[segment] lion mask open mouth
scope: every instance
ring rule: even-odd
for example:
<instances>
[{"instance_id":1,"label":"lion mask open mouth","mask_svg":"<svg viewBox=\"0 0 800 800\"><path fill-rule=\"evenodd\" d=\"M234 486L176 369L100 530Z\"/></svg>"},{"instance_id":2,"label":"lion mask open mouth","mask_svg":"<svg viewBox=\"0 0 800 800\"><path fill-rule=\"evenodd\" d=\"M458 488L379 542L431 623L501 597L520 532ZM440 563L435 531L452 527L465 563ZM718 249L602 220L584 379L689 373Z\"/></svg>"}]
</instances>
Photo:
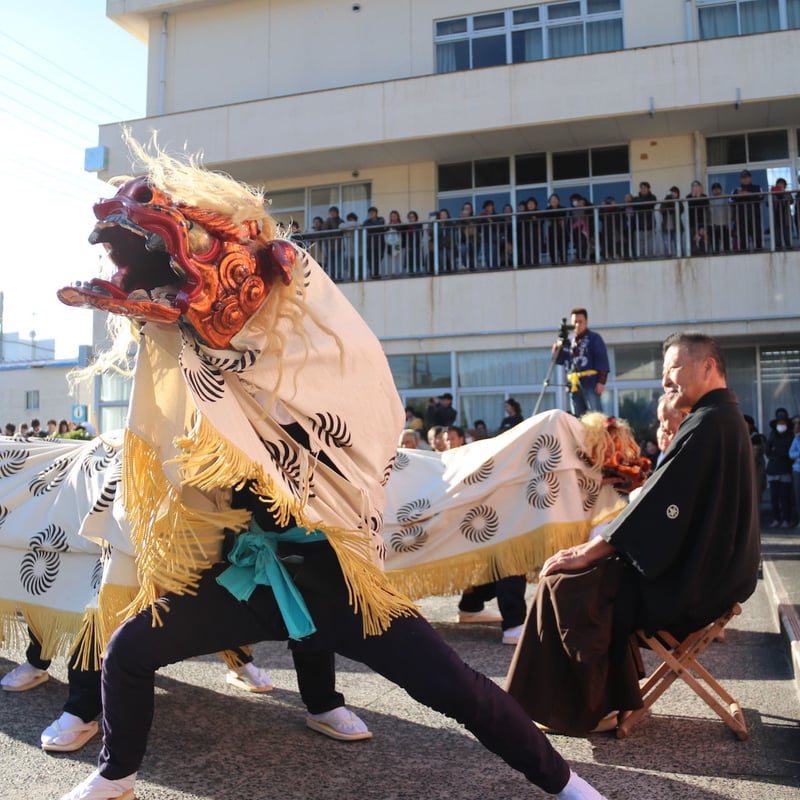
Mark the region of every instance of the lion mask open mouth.
<instances>
[{"instance_id":1,"label":"lion mask open mouth","mask_svg":"<svg viewBox=\"0 0 800 800\"><path fill-rule=\"evenodd\" d=\"M203 342L215 348L228 348L231 339L260 307L276 279L291 283L296 253L290 242L279 240L266 241L259 237L258 223L249 220L239 226L224 214L173 201L168 194L152 186L146 178L140 177L124 183L113 198L99 201L93 208L98 221L89 239L90 243L103 245L117 270L109 280L97 279L58 290L58 298L69 306L95 308L144 322L188 324Z\"/></svg>"}]
</instances>

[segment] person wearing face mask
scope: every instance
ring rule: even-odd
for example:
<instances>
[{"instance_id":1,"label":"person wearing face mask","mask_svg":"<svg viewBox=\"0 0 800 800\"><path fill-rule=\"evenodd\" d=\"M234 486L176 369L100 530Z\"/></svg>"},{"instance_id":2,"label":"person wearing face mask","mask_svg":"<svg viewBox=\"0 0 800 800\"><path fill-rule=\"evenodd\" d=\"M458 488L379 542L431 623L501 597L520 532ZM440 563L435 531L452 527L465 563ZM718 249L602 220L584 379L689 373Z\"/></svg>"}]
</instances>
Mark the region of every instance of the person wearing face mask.
<instances>
[{"instance_id":1,"label":"person wearing face mask","mask_svg":"<svg viewBox=\"0 0 800 800\"><path fill-rule=\"evenodd\" d=\"M786 408L778 408L775 413L775 418L769 423L772 430L767 439L765 451L767 458L766 472L773 518L769 528L790 528L792 516L792 460L789 453L793 438L793 434L790 429L790 419Z\"/></svg>"}]
</instances>

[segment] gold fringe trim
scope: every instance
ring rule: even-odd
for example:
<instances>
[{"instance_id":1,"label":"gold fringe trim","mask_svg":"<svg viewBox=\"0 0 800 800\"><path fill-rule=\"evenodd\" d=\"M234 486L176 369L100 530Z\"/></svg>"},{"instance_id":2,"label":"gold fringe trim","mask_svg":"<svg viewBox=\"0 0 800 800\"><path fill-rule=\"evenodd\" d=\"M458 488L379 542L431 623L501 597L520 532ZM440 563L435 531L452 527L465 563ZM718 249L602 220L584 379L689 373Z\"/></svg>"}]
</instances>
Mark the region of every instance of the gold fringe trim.
<instances>
[{"instance_id":1,"label":"gold fringe trim","mask_svg":"<svg viewBox=\"0 0 800 800\"><path fill-rule=\"evenodd\" d=\"M76 638L81 631L85 614L80 612L61 611L28 603L8 600L0 600L0 636L3 643L11 647L25 649L29 643L28 628L41 644L43 660L50 660L57 656L67 656L71 651Z\"/></svg>"},{"instance_id":2,"label":"gold fringe trim","mask_svg":"<svg viewBox=\"0 0 800 800\"><path fill-rule=\"evenodd\" d=\"M559 550L585 542L591 529L598 521L582 521L573 523L550 523L504 542L475 551L405 569L388 571L386 575L394 586L412 598L419 598L434 595L446 595L457 594L469 587L488 583L503 577L528 574L537 570L547 558Z\"/></svg>"},{"instance_id":3,"label":"gold fringe trim","mask_svg":"<svg viewBox=\"0 0 800 800\"><path fill-rule=\"evenodd\" d=\"M369 536L361 531L351 531L326 525L323 521L312 520L304 514L305 503L279 491L274 482L257 463L248 458L240 449L224 438L198 413L193 429L186 437L176 440L176 444L185 453L176 459L187 475L187 484L206 491L222 487L241 487L246 481L252 481L252 491L263 499L269 511L280 525L286 525L292 517L298 526L311 530L322 530L335 552L347 585L350 602L355 613L362 612L365 635L377 635L388 629L393 618L417 613L415 604L387 581L385 573L372 562Z\"/></svg>"},{"instance_id":4,"label":"gold fringe trim","mask_svg":"<svg viewBox=\"0 0 800 800\"><path fill-rule=\"evenodd\" d=\"M241 667L246 663L242 656L252 658L252 649L246 645L242 645L236 650L227 650L216 653L224 662L231 671Z\"/></svg>"},{"instance_id":5,"label":"gold fringe trim","mask_svg":"<svg viewBox=\"0 0 800 800\"><path fill-rule=\"evenodd\" d=\"M165 476L157 451L131 431L126 429L123 456L122 475L126 513L129 518L140 586L131 604L124 610L127 616L149 607L152 611L155 624L161 624L159 598L169 591L178 594L191 593L197 585L201 574L216 561L224 529L243 530L249 525L250 513L244 510L206 511L190 508L181 501L179 492Z\"/></svg>"},{"instance_id":6,"label":"gold fringe trim","mask_svg":"<svg viewBox=\"0 0 800 800\"><path fill-rule=\"evenodd\" d=\"M126 618L126 610L131 606L138 591L138 587L113 584L101 584L97 607L87 608L84 618L83 624L74 644L73 651L76 655L76 664L83 670L99 670L110 638Z\"/></svg>"}]
</instances>

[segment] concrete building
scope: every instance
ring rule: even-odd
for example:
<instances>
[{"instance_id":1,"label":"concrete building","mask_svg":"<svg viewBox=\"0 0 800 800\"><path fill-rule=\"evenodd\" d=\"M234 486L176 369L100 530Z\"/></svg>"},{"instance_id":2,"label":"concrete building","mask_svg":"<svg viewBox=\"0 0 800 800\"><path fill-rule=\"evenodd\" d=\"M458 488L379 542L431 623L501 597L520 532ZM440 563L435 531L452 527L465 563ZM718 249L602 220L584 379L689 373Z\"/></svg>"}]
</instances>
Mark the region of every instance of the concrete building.
<instances>
[{"instance_id":1,"label":"concrete building","mask_svg":"<svg viewBox=\"0 0 800 800\"><path fill-rule=\"evenodd\" d=\"M47 420L52 419L97 424L95 408L95 389L92 381L77 384L71 389L68 374L73 370L88 366L91 350L90 346L81 346L76 359L52 359L52 342L50 342L50 357L0 361L0 424L13 423L18 431L22 423L30 424L32 419L39 419L43 430L47 430ZM9 339L14 339L15 334L9 334Z\"/></svg>"},{"instance_id":2,"label":"concrete building","mask_svg":"<svg viewBox=\"0 0 800 800\"><path fill-rule=\"evenodd\" d=\"M266 188L276 217L305 229L333 205L364 220L371 205L388 221L390 210L415 211L425 226L402 240L402 261L387 264L388 240L381 238L376 267L365 228L338 242L320 239L315 251L382 341L403 399L423 410L428 398L450 390L465 426L482 417L494 429L503 415L503 398L513 394L528 415L535 407L567 406L558 370L550 374L550 349L562 319L575 306L588 307L591 327L604 333L614 366L604 399L605 409L644 427L651 421L660 383L660 341L676 328L695 327L721 338L728 361L730 382L763 430L777 405L800 412L800 290L798 253L786 250L777 195L766 193L747 222L740 221L734 196L724 240L703 217L701 242L688 201L668 201L654 213L651 231L637 206L632 233L618 251L604 237L614 227L601 214L606 196L621 202L645 180L660 202L674 185L683 199L696 178L707 195L717 181L726 200L738 189L743 169L766 191L782 177L795 194L800 163L800 87L795 60L800 38L800 0L566 0L520 3L479 0L369 0L359 3L324 0L107 0L107 15L149 44L147 119L127 121L140 141L154 128L166 149L203 151L205 164ZM589 200L584 240L572 215L559 224L545 216L537 228L538 256L526 250L519 204L534 196L542 210L550 193ZM515 215L479 220L482 248L462 256L444 223L430 224L430 213L446 207L454 218L467 201L477 213L488 199ZM107 125L98 133L103 177L130 172L118 125ZM563 260L547 232L562 224ZM788 237L796 244L794 220L788 222Z\"/></svg>"}]
</instances>

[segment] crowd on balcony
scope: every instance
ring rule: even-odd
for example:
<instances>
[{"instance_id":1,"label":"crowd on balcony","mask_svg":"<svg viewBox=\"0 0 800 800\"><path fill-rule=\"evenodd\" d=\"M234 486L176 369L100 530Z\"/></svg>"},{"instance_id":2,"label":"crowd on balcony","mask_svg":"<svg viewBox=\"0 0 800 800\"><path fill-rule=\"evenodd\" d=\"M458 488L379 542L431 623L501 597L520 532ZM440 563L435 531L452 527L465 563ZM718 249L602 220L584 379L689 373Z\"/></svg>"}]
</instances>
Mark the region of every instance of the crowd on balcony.
<instances>
[{"instance_id":1,"label":"crowd on balcony","mask_svg":"<svg viewBox=\"0 0 800 800\"><path fill-rule=\"evenodd\" d=\"M566 202L554 191L542 209L534 196L520 202L516 210L508 203L498 210L490 198L477 212L469 201L463 204L459 218L453 218L445 207L423 224L416 211L409 210L404 221L397 210L392 210L387 221L374 206L363 221L352 211L343 220L337 207L332 206L326 219L315 217L309 230L302 232L295 223L292 237L310 250L334 280L342 281L506 268L552 266L583 263L791 249L800 228L800 192L789 191L783 178L767 191L752 182L750 171L742 170L739 188L727 195L718 181L712 184L710 197L697 179L685 195L675 185L659 200L646 180L639 184L637 195L627 194L619 200L611 195L595 206L580 193L572 193Z\"/></svg>"}]
</instances>

